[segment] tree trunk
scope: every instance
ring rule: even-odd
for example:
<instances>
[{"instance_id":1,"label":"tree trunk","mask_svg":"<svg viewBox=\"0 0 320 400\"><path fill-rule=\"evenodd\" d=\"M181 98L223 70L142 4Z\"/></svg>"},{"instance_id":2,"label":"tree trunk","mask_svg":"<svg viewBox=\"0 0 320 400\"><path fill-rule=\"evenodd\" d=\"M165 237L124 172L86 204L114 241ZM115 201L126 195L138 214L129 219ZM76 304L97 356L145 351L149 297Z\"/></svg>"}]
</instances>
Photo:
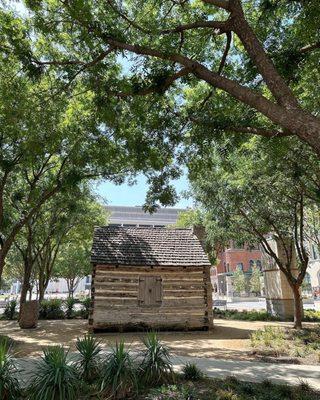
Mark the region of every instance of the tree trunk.
<instances>
[{"instance_id":1,"label":"tree trunk","mask_svg":"<svg viewBox=\"0 0 320 400\"><path fill-rule=\"evenodd\" d=\"M21 289L20 302L20 308L21 310L21 305L26 302L27 298L27 294L30 289L31 289L30 280L32 269L32 263L27 257L24 261L24 272L23 281Z\"/></svg>"},{"instance_id":2,"label":"tree trunk","mask_svg":"<svg viewBox=\"0 0 320 400\"><path fill-rule=\"evenodd\" d=\"M294 327L297 329L302 329L303 308L302 298L301 296L300 289L300 285L293 285L292 288L294 299Z\"/></svg>"}]
</instances>

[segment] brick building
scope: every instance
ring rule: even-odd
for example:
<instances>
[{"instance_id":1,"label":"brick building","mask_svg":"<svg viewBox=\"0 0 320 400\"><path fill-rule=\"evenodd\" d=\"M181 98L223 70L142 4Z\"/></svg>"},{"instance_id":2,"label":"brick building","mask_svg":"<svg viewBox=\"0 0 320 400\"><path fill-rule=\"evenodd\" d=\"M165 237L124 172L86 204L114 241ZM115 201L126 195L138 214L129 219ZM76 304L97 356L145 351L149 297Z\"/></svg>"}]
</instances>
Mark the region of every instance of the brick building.
<instances>
[{"instance_id":1,"label":"brick building","mask_svg":"<svg viewBox=\"0 0 320 400\"><path fill-rule=\"evenodd\" d=\"M262 270L262 253L258 245L255 247L250 247L244 244L240 244L230 240L230 245L218 254L218 263L216 267L212 268L211 277L214 293L221 295L226 295L233 291L232 286L232 275L237 269L241 269L248 278L251 274L252 268L255 265Z\"/></svg>"}]
</instances>

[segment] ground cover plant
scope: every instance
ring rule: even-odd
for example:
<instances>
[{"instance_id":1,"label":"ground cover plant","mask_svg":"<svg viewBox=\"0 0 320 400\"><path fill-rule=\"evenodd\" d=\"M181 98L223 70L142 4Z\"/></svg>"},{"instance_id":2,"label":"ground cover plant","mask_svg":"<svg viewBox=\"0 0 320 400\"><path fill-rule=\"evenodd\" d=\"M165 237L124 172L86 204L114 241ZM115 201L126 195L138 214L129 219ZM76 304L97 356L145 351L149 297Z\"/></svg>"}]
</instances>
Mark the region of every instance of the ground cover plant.
<instances>
[{"instance_id":1,"label":"ground cover plant","mask_svg":"<svg viewBox=\"0 0 320 400\"><path fill-rule=\"evenodd\" d=\"M262 356L276 356L274 357L285 356L295 358L305 359L309 363L320 363L320 325L315 327L298 330L291 329L272 326L267 326L252 333L251 336L251 345L255 353Z\"/></svg>"},{"instance_id":2,"label":"ground cover plant","mask_svg":"<svg viewBox=\"0 0 320 400\"><path fill-rule=\"evenodd\" d=\"M306 384L302 383L298 386L291 386L283 384L280 385L271 383L270 381L265 381L261 383L242 382L233 377L223 379L216 379L204 378L200 381L192 382L181 381L179 384L159 387L153 389L146 394L140 397L139 400L319 400L319 392L314 391Z\"/></svg>"},{"instance_id":3,"label":"ground cover plant","mask_svg":"<svg viewBox=\"0 0 320 400\"><path fill-rule=\"evenodd\" d=\"M277 321L281 320L278 317L270 315L267 311L263 310L245 310L241 311L237 310L222 310L214 307L214 317L223 319L232 320L237 320L260 321ZM304 316L303 321L308 322L320 322L320 311L310 310L312 309L304 310Z\"/></svg>"}]
</instances>

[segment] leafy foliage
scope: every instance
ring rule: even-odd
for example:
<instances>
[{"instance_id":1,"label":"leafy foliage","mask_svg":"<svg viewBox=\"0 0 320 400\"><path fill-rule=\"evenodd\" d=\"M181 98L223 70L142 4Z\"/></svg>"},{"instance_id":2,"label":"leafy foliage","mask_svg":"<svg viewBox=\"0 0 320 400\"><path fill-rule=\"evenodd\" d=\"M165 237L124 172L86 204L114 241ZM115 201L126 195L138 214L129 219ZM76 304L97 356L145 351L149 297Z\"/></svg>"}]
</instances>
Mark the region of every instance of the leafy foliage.
<instances>
[{"instance_id":1,"label":"leafy foliage","mask_svg":"<svg viewBox=\"0 0 320 400\"><path fill-rule=\"evenodd\" d=\"M203 373L196 364L188 362L185 366L184 364L182 371L184 379L192 381L198 381L202 379L203 379L204 375Z\"/></svg>"},{"instance_id":2,"label":"leafy foliage","mask_svg":"<svg viewBox=\"0 0 320 400\"><path fill-rule=\"evenodd\" d=\"M143 342L146 348L142 354L143 358L140 367L141 372L141 376L143 380L146 385L156 385L167 382L173 379L173 375L172 364L170 360L170 356L169 351L161 342L155 332L149 332Z\"/></svg>"},{"instance_id":3,"label":"leafy foliage","mask_svg":"<svg viewBox=\"0 0 320 400\"><path fill-rule=\"evenodd\" d=\"M62 300L58 299L47 299L49 300L44 300L40 303L39 318L44 319L63 319L64 317L64 312L62 308L63 303Z\"/></svg>"},{"instance_id":4,"label":"leafy foliage","mask_svg":"<svg viewBox=\"0 0 320 400\"><path fill-rule=\"evenodd\" d=\"M54 347L50 347L45 350L42 359L33 373L33 377L30 386L29 395L31 400L41 400L56 399L77 400L81 384L77 372L76 367L67 360L68 352L61 347L56 346Z\"/></svg>"},{"instance_id":5,"label":"leafy foliage","mask_svg":"<svg viewBox=\"0 0 320 400\"><path fill-rule=\"evenodd\" d=\"M16 377L17 369L10 353L10 344L7 338L2 337L0 340L0 398L6 400L15 400L19 399L21 394L20 383Z\"/></svg>"},{"instance_id":6,"label":"leafy foliage","mask_svg":"<svg viewBox=\"0 0 320 400\"><path fill-rule=\"evenodd\" d=\"M77 300L71 297L69 297L65 302L66 306L66 310L65 314L67 319L70 319L74 317L74 307L77 302Z\"/></svg>"},{"instance_id":7,"label":"leafy foliage","mask_svg":"<svg viewBox=\"0 0 320 400\"><path fill-rule=\"evenodd\" d=\"M77 363L77 367L79 374L80 378L89 384L93 383L99 376L100 372L100 361L99 355L101 351L100 343L94 338L90 335L86 335L83 339L78 338L77 340L76 347L79 354L80 359Z\"/></svg>"},{"instance_id":8,"label":"leafy foliage","mask_svg":"<svg viewBox=\"0 0 320 400\"><path fill-rule=\"evenodd\" d=\"M136 371L133 361L129 352L125 349L124 342L120 342L111 350L111 354L109 354L101 370L101 391L108 394L116 399L125 399L131 394L137 392L138 387L138 383Z\"/></svg>"},{"instance_id":9,"label":"leafy foliage","mask_svg":"<svg viewBox=\"0 0 320 400\"><path fill-rule=\"evenodd\" d=\"M17 312L16 310L17 306L17 301L15 300L10 300L6 305L3 313L3 317L6 319L11 320L15 319Z\"/></svg>"}]
</instances>

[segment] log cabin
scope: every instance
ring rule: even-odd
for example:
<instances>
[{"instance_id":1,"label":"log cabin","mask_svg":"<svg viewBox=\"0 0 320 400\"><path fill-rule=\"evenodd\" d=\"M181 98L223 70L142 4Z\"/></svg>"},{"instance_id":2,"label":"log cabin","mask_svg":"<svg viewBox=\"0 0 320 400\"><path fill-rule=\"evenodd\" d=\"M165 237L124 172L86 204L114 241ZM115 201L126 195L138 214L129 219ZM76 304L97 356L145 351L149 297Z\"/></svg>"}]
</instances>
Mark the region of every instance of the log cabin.
<instances>
[{"instance_id":1,"label":"log cabin","mask_svg":"<svg viewBox=\"0 0 320 400\"><path fill-rule=\"evenodd\" d=\"M105 331L141 331L153 329L158 330L210 330L213 326L212 303L212 288L210 278L210 263L199 239L191 229L172 229L161 227L115 226L97 227L94 232L91 260L93 270L92 277L92 305L89 320L90 332Z\"/></svg>"}]
</instances>

